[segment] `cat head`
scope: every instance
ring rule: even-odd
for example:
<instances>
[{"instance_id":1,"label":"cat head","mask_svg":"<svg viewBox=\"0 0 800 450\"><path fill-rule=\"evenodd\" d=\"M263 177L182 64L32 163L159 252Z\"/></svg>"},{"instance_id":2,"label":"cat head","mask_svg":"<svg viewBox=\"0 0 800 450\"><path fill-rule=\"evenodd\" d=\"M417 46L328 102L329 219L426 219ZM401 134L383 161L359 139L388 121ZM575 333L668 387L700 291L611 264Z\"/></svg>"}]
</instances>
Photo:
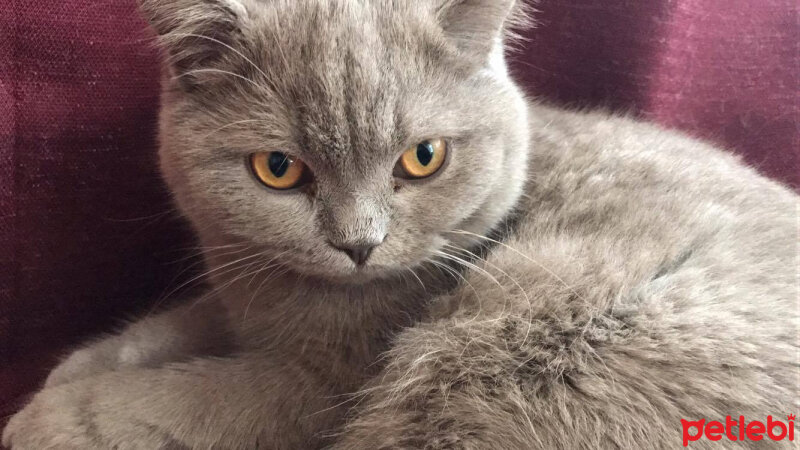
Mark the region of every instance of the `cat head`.
<instances>
[{"instance_id":1,"label":"cat head","mask_svg":"<svg viewBox=\"0 0 800 450\"><path fill-rule=\"evenodd\" d=\"M526 104L520 91L508 76L503 52L521 8L515 0L417 0L383 1L327 0L143 0L142 11L160 37L167 59L161 122L161 168L181 210L191 219L205 245L242 244L271 256L283 266L302 274L355 282L405 271L435 257L447 245L467 247L499 224L518 200L525 180L528 145Z\"/></svg>"}]
</instances>

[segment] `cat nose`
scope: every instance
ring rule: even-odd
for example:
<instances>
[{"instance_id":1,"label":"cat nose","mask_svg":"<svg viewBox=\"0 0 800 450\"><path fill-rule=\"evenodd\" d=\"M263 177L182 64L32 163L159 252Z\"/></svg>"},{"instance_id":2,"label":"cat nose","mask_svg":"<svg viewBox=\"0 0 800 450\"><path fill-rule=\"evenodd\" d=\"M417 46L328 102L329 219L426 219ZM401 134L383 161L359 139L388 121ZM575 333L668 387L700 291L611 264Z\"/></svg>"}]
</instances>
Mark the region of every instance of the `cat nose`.
<instances>
[{"instance_id":1,"label":"cat nose","mask_svg":"<svg viewBox=\"0 0 800 450\"><path fill-rule=\"evenodd\" d=\"M358 266L363 266L366 262L377 245L357 245L359 246L339 247L336 248L340 250L347 254L354 263Z\"/></svg>"},{"instance_id":2,"label":"cat nose","mask_svg":"<svg viewBox=\"0 0 800 450\"><path fill-rule=\"evenodd\" d=\"M353 262L358 266L363 266L367 261L375 248L381 244L383 240L379 242L373 242L365 243L365 242L349 244L335 244L331 243L332 246L348 255Z\"/></svg>"}]
</instances>

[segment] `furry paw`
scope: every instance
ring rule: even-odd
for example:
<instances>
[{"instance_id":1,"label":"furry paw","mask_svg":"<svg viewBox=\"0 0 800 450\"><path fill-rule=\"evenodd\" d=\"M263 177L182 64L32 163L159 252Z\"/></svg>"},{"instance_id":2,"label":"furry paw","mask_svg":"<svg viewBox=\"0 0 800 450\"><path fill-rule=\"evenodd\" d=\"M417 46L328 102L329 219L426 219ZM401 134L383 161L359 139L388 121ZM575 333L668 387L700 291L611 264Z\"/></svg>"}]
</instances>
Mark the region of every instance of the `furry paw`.
<instances>
[{"instance_id":1,"label":"furry paw","mask_svg":"<svg viewBox=\"0 0 800 450\"><path fill-rule=\"evenodd\" d=\"M63 448L63 449L94 449L87 424L82 421L78 408L79 398L74 393L64 389L51 389L39 393L28 406L11 418L2 435L2 444L15 450Z\"/></svg>"},{"instance_id":2,"label":"furry paw","mask_svg":"<svg viewBox=\"0 0 800 450\"><path fill-rule=\"evenodd\" d=\"M187 308L191 308L194 303L144 319L129 326L119 334L106 337L76 351L63 361L48 377L46 387L54 387L125 369L146 368L157 368L169 362L183 361L200 356L218 356L227 355L233 348L232 334L228 332L225 309L217 302L209 302L199 306L189 314Z\"/></svg>"},{"instance_id":3,"label":"furry paw","mask_svg":"<svg viewBox=\"0 0 800 450\"><path fill-rule=\"evenodd\" d=\"M93 391L88 383L73 383L43 390L35 396L28 406L12 417L2 434L2 445L13 450L46 450L50 449L85 450L116 448L140 448L157 449L165 447L165 440L154 434L151 428L125 421L120 413L125 411L126 405L113 405L113 398L103 398Z\"/></svg>"},{"instance_id":4,"label":"furry paw","mask_svg":"<svg viewBox=\"0 0 800 450\"><path fill-rule=\"evenodd\" d=\"M81 349L74 352L51 372L46 381L45 386L49 388L76 381L113 369L106 363L102 363L102 358L98 358L98 349L90 347L89 348Z\"/></svg>"}]
</instances>

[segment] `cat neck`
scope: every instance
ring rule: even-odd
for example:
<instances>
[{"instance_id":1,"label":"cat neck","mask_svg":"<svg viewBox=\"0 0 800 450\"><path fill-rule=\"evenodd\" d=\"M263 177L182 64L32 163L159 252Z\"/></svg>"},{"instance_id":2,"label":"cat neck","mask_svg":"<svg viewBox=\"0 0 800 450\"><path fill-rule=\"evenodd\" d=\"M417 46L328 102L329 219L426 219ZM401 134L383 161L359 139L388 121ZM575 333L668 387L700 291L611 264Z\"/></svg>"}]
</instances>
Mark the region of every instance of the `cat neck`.
<instances>
[{"instance_id":1,"label":"cat neck","mask_svg":"<svg viewBox=\"0 0 800 450\"><path fill-rule=\"evenodd\" d=\"M396 332L425 318L429 303L435 297L452 289L458 282L455 272L424 266L415 271L358 284L341 283L300 274L279 265L254 275L246 276L247 268L225 271L236 266L247 267L244 263L235 263L244 256L235 254L219 255L211 253L206 255L212 292L227 307L230 325L246 347L263 351L289 351L311 360L340 358L342 365L354 367L367 365L388 349L388 342Z\"/></svg>"}]
</instances>

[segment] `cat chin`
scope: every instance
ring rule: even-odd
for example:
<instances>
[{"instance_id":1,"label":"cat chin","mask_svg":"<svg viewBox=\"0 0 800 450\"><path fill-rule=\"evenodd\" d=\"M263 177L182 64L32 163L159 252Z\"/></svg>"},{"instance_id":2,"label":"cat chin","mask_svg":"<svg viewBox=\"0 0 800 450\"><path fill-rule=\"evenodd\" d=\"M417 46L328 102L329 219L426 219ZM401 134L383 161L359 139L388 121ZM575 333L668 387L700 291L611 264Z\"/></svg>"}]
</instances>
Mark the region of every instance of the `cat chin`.
<instances>
[{"instance_id":1,"label":"cat chin","mask_svg":"<svg viewBox=\"0 0 800 450\"><path fill-rule=\"evenodd\" d=\"M362 285L382 280L387 280L397 278L401 276L403 272L408 272L408 270L398 267L391 267L374 265L360 268L354 268L338 270L333 269L325 270L309 270L309 266L293 268L297 273L304 276L314 278L324 282L342 285Z\"/></svg>"}]
</instances>

